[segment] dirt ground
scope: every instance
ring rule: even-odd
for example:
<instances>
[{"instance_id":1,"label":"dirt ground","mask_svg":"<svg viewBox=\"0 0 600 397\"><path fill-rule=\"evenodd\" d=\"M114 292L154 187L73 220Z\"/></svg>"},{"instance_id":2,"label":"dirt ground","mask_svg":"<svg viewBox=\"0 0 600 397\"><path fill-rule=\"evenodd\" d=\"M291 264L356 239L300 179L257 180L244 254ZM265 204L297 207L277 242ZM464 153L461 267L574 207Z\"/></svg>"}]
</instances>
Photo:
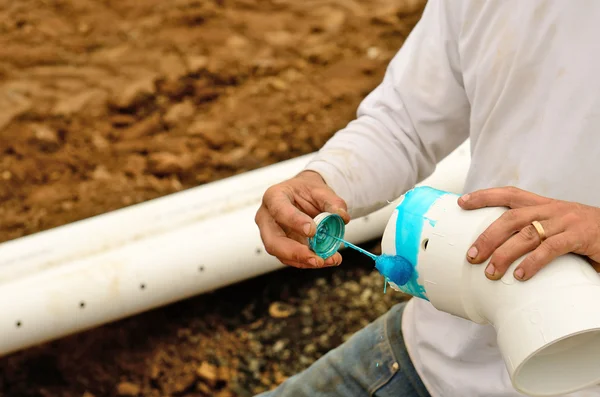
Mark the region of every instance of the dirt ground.
<instances>
[{"instance_id":1,"label":"dirt ground","mask_svg":"<svg viewBox=\"0 0 600 397\"><path fill-rule=\"evenodd\" d=\"M336 131L353 118L360 100L380 82L387 64L420 17L425 0L118 0L0 0L0 242L144 201L317 150ZM0 359L0 396L248 396L270 388L300 370L402 299L398 294L382 294L383 282L369 262L348 252L343 268L311 272L288 269Z\"/></svg>"}]
</instances>

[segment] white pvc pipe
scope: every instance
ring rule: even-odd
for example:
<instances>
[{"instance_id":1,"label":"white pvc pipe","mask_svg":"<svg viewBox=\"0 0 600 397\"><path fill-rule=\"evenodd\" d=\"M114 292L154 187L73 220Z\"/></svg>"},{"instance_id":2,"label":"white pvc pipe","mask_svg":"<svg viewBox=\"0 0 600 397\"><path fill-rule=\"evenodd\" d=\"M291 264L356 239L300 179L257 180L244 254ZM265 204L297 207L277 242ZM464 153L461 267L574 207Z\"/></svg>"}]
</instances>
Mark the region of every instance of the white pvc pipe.
<instances>
[{"instance_id":1,"label":"white pvc pipe","mask_svg":"<svg viewBox=\"0 0 600 397\"><path fill-rule=\"evenodd\" d=\"M0 305L2 312L0 319L0 354L5 354L177 301L277 269L283 266L279 261L265 253L254 218L263 193L271 185L293 176L303 168L311 156L299 158L78 222L0 244ZM468 142L441 162L436 171L425 183L450 191L460 192L470 163ZM366 217L352 221L347 227L347 236L351 242L360 243L380 237L395 205L391 205Z\"/></svg>"},{"instance_id":2,"label":"white pvc pipe","mask_svg":"<svg viewBox=\"0 0 600 397\"><path fill-rule=\"evenodd\" d=\"M480 233L504 212L506 208L488 208L472 211L462 210L457 203L458 196L425 188L419 188L407 193L391 216L382 239L382 251L386 254L403 256L413 268L410 281L404 285L391 285L397 289L427 299L439 310L482 324L490 323L497 330L497 341L514 387L520 392L532 396L545 396L562 395L586 388L600 383L600 318L598 307L600 300L600 277L584 258L571 254L559 257L526 282L516 281L512 272L524 257L514 262L500 281L492 281L486 278L484 272L486 264L472 266L466 259L466 252ZM406 233L398 233L401 228Z\"/></svg>"},{"instance_id":3,"label":"white pvc pipe","mask_svg":"<svg viewBox=\"0 0 600 397\"><path fill-rule=\"evenodd\" d=\"M194 188L73 223L0 244L0 282L24 276L71 261L106 252L131 243L158 235L223 214L255 205L268 187L300 172L314 154L310 154Z\"/></svg>"}]
</instances>

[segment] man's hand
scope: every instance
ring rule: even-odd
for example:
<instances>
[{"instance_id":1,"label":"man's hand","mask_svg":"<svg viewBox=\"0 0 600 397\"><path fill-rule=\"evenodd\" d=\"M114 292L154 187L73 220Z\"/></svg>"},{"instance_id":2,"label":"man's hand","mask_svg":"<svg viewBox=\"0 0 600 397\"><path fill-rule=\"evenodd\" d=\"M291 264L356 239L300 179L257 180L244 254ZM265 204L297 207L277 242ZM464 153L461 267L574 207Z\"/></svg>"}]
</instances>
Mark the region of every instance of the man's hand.
<instances>
[{"instance_id":1,"label":"man's hand","mask_svg":"<svg viewBox=\"0 0 600 397\"><path fill-rule=\"evenodd\" d=\"M529 253L514 271L514 278L523 281L528 280L542 268L557 257L569 253L573 253L588 257L595 270L600 271L600 208L547 198L513 187L504 187L480 190L463 196L457 201L461 208L471 210L486 207L509 207L510 209L488 227L477 239L467 253L468 261L474 264L481 264L491 257L490 261L485 271L488 278L492 280L500 279L512 263L523 255ZM546 233L543 242L538 231L531 223L538 220Z\"/></svg>"},{"instance_id":2,"label":"man's hand","mask_svg":"<svg viewBox=\"0 0 600 397\"><path fill-rule=\"evenodd\" d=\"M255 221L259 228L261 237L267 252L276 257L283 263L290 266L301 268L315 268L340 265L342 259L341 255L337 253L325 261L308 248L308 237L313 237L316 231L316 226L312 218L322 212L336 213L342 217L347 224L350 220L345 202L332 191L319 174L311 171L305 171L293 178L271 187L265 192L261 206L256 214Z\"/></svg>"}]
</instances>

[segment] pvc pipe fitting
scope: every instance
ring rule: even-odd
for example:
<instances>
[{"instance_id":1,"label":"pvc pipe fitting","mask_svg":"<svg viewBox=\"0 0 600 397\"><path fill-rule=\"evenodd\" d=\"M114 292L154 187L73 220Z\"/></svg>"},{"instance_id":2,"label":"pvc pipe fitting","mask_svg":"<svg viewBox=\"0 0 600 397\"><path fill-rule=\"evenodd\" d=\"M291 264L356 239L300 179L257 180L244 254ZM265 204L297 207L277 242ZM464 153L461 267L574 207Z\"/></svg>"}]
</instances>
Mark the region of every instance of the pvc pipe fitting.
<instances>
[{"instance_id":1,"label":"pvc pipe fitting","mask_svg":"<svg viewBox=\"0 0 600 397\"><path fill-rule=\"evenodd\" d=\"M382 242L382 253L402 256L414 265L414 277L402 286L390 281L390 287L429 301L437 309L480 324L492 324L497 333L497 341L513 385L518 392L533 396L549 396L566 394L600 383L600 313L597 306L600 301L600 277L583 257L571 254L559 257L526 282L520 282L513 277L513 271L524 257L514 262L500 280L492 281L486 278L484 272L486 264L472 265L466 259L466 251L484 229L505 212L507 208L487 208L469 211L461 209L457 203L457 195L426 187L418 187L406 193L393 213L385 229Z\"/></svg>"}]
</instances>

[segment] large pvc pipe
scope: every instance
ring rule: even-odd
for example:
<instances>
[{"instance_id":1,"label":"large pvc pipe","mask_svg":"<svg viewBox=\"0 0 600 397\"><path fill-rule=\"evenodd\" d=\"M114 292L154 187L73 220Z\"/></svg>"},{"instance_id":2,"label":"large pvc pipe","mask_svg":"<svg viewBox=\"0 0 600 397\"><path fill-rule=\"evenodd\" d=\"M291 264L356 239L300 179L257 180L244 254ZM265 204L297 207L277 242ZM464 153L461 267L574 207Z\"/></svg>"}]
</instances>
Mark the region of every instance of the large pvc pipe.
<instances>
[{"instance_id":1,"label":"large pvc pipe","mask_svg":"<svg viewBox=\"0 0 600 397\"><path fill-rule=\"evenodd\" d=\"M80 331L183 299L274 270L284 265L264 252L254 217L264 191L271 185L293 176L303 168L312 156L305 156L278 164L106 214L0 244L0 305L2 312L0 319L0 354L4 354ZM437 171L423 183L450 191L461 192L470 161L467 142L438 165ZM347 236L351 242L360 243L380 237L395 206L393 204L366 217L349 222Z\"/></svg>"},{"instance_id":2,"label":"large pvc pipe","mask_svg":"<svg viewBox=\"0 0 600 397\"><path fill-rule=\"evenodd\" d=\"M436 309L482 324L491 323L497 331L497 341L514 387L522 393L534 396L563 395L600 383L600 317L597 312L600 299L600 277L584 258L571 254L559 257L526 282L519 282L513 276L514 269L523 258L514 262L500 281L492 281L486 278L484 272L485 265L471 265L466 259L467 250L481 232L504 212L506 208L487 208L474 211L463 211L457 204L457 196L422 186L407 193L391 216L382 239L382 250L385 254L402 256L409 265L405 268L394 271L385 268L383 273L396 277L397 271L410 272L410 280L404 285L390 284L394 288L430 301Z\"/></svg>"}]
</instances>

